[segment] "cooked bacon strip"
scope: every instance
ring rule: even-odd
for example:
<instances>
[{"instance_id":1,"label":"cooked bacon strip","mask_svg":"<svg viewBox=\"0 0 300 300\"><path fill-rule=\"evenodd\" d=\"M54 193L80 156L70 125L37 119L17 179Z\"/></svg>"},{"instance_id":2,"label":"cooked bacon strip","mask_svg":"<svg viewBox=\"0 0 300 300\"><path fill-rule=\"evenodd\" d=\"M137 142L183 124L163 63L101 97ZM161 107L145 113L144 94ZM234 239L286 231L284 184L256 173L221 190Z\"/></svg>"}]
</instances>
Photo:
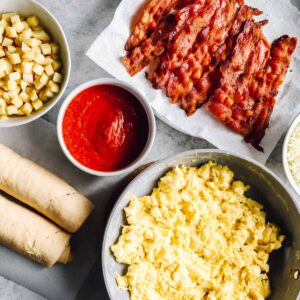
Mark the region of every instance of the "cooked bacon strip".
<instances>
[{"instance_id":1,"label":"cooked bacon strip","mask_svg":"<svg viewBox=\"0 0 300 300\"><path fill-rule=\"evenodd\" d=\"M262 14L261 10L244 5L239 8L236 14L235 18L233 22L227 38L224 44L222 44L213 56L209 67L200 79L195 81L193 87L189 94L181 99L181 106L187 113L189 115L193 114L199 106L203 104L213 90L215 82L218 82L218 66L226 60L228 56L231 52L235 44L237 37L244 25L247 20L251 20L255 16Z\"/></svg>"},{"instance_id":2,"label":"cooked bacon strip","mask_svg":"<svg viewBox=\"0 0 300 300\"><path fill-rule=\"evenodd\" d=\"M166 92L168 96L172 98L172 103L177 103L178 99L187 94L192 89L194 81L202 77L202 74L210 63L211 63L212 55L225 40L228 34L234 15L236 8L236 4L235 0L221 0L221 6L216 10L211 22L210 26L203 30L198 38L198 40L194 46L196 50L189 54L182 65L174 70L170 76L166 84Z\"/></svg>"},{"instance_id":3,"label":"cooked bacon strip","mask_svg":"<svg viewBox=\"0 0 300 300\"><path fill-rule=\"evenodd\" d=\"M291 61L292 54L294 53L297 43L297 39L284 35L272 44L271 53L262 77L257 79L255 88L254 89L260 98L262 108L256 119L251 132L245 137L245 141L253 145L257 150L263 151L263 149L260 145L260 143L265 134L265 131L269 124L271 116L275 103L275 95L277 95L279 87L283 82Z\"/></svg>"},{"instance_id":4,"label":"cooked bacon strip","mask_svg":"<svg viewBox=\"0 0 300 300\"><path fill-rule=\"evenodd\" d=\"M248 114L248 108L251 108L252 103L248 101L247 88L247 83L253 79L252 68L254 71L264 67L263 62L267 60L269 52L266 54L264 43L259 42L262 37L261 28L262 24L250 20L245 23L243 31L239 36L230 59L220 67L220 78L218 86L208 101L208 107L213 114L223 123L242 134L244 129L243 127L235 124L235 121L239 121L240 117L244 119L244 116L240 114L240 106ZM258 51L257 47L260 47L262 54Z\"/></svg>"},{"instance_id":5,"label":"cooked bacon strip","mask_svg":"<svg viewBox=\"0 0 300 300\"><path fill-rule=\"evenodd\" d=\"M160 24L156 31L139 46L128 52L126 56L122 58L122 62L131 76L136 74L149 64L157 57L163 53L168 44L181 30L189 20L191 16L193 16L199 12L206 0L197 0L195 4L191 4L186 7L180 9L176 15L172 14L168 15Z\"/></svg>"},{"instance_id":6,"label":"cooked bacon strip","mask_svg":"<svg viewBox=\"0 0 300 300\"><path fill-rule=\"evenodd\" d=\"M140 44L143 41L156 29L162 16L168 14L177 0L151 0L147 6L144 10L142 16L133 29L132 33L127 41L125 46L125 50L129 51Z\"/></svg>"},{"instance_id":7,"label":"cooked bacon strip","mask_svg":"<svg viewBox=\"0 0 300 300\"><path fill-rule=\"evenodd\" d=\"M187 25L173 40L169 48L161 55L159 64L153 73L149 77L153 84L154 88L163 88L168 80L171 73L175 68L180 66L187 55L191 52L193 44L194 44L199 33L210 24L212 16L213 16L216 10L221 4L221 0L207 0L197 15L193 18L191 17Z\"/></svg>"}]
</instances>

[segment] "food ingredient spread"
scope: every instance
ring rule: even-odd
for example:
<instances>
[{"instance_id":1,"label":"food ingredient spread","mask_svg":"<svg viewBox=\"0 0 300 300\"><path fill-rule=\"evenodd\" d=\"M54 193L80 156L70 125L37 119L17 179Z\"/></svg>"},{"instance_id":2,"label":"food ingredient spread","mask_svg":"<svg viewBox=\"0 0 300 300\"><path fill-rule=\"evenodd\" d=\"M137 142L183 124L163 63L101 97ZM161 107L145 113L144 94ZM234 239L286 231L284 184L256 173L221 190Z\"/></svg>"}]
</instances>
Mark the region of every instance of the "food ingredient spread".
<instances>
[{"instance_id":1,"label":"food ingredient spread","mask_svg":"<svg viewBox=\"0 0 300 300\"><path fill-rule=\"evenodd\" d=\"M298 124L295 129L291 136L291 137L288 143L288 148L287 155L289 168L295 182L299 185L300 185L300 124Z\"/></svg>"},{"instance_id":2,"label":"food ingredient spread","mask_svg":"<svg viewBox=\"0 0 300 300\"><path fill-rule=\"evenodd\" d=\"M158 187L154 188L151 195L139 198L133 197L125 210L128 225L123 226L121 235L116 244L110 247L118 263L128 264L127 273L123 276L117 274L116 280L119 287L124 290L129 290L133 300L175 299L220 299L224 300L243 299L265 299L270 293L270 285L267 273L269 269L268 261L269 253L280 248L284 239L276 225L267 222L265 213L261 204L249 198L244 193L250 188L240 181L233 181L234 173L227 167L210 162L198 168L194 167L181 166L174 168L159 180Z\"/></svg>"}]
</instances>

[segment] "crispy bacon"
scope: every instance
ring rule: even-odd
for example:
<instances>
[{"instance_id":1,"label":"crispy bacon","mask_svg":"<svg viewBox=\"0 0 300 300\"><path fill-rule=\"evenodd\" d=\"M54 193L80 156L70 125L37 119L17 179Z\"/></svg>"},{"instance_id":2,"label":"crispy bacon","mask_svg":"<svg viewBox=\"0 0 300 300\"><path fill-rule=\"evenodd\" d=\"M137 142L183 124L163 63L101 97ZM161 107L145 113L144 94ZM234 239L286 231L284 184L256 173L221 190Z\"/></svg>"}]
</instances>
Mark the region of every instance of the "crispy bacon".
<instances>
[{"instance_id":1,"label":"crispy bacon","mask_svg":"<svg viewBox=\"0 0 300 300\"><path fill-rule=\"evenodd\" d=\"M127 41L125 45L125 50L129 51L143 42L151 33L155 31L158 25L160 20L163 15L167 15L177 1L178 0L151 0L147 6L144 10L142 16L133 29L132 33Z\"/></svg>"},{"instance_id":2,"label":"crispy bacon","mask_svg":"<svg viewBox=\"0 0 300 300\"><path fill-rule=\"evenodd\" d=\"M291 61L292 54L294 53L297 43L297 39L284 35L272 44L271 54L265 69L258 78L256 78L253 89L260 101L261 105L261 110L254 122L251 132L245 137L245 141L253 145L257 150L263 151L263 149L260 145L260 143L265 134L265 130L269 125L271 116L275 103L275 97L278 92L278 90L284 79Z\"/></svg>"},{"instance_id":3,"label":"crispy bacon","mask_svg":"<svg viewBox=\"0 0 300 300\"><path fill-rule=\"evenodd\" d=\"M163 88L169 78L170 74L175 68L180 66L184 60L185 57L190 53L199 33L210 24L212 18L216 10L221 4L221 0L207 0L203 6L198 13L198 14L191 18L184 28L172 41L172 42L166 51L161 55L159 64L153 73L148 77L152 81L154 88Z\"/></svg>"},{"instance_id":4,"label":"crispy bacon","mask_svg":"<svg viewBox=\"0 0 300 300\"><path fill-rule=\"evenodd\" d=\"M160 24L157 30L139 46L128 52L126 56L122 58L123 63L130 75L132 76L139 72L146 66L152 62L157 57L162 54L167 46L173 39L184 27L191 17L197 14L201 9L206 0L194 0L195 3L187 5L186 7L182 7L176 14L171 14L166 17ZM180 2L182 6L184 4Z\"/></svg>"},{"instance_id":5,"label":"crispy bacon","mask_svg":"<svg viewBox=\"0 0 300 300\"><path fill-rule=\"evenodd\" d=\"M166 93L171 98L173 103L177 103L178 99L187 94L192 89L194 81L200 78L207 67L211 63L212 55L225 40L229 31L236 8L236 4L234 0L222 0L220 7L216 10L211 22L211 24L200 33L194 46L194 51L189 54L181 66L175 69L170 76L166 84Z\"/></svg>"},{"instance_id":6,"label":"crispy bacon","mask_svg":"<svg viewBox=\"0 0 300 300\"><path fill-rule=\"evenodd\" d=\"M213 83L218 82L219 73L218 72L218 66L226 60L231 52L235 44L237 37L244 25L247 20L251 20L255 16L262 14L261 10L244 5L238 9L238 10L229 32L226 40L218 49L214 54L212 58L209 66L200 79L195 81L192 90L186 96L181 99L181 106L187 113L189 115L193 114L199 106L200 106L204 103L215 87Z\"/></svg>"}]
</instances>

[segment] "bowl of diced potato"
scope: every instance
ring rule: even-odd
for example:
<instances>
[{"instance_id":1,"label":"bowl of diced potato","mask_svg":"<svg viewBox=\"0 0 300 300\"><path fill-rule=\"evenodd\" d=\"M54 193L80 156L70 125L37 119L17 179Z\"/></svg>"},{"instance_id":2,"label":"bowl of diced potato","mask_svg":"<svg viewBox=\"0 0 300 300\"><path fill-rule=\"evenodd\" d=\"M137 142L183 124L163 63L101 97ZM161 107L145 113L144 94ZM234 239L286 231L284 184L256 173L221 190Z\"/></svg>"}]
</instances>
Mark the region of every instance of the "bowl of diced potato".
<instances>
[{"instance_id":1,"label":"bowl of diced potato","mask_svg":"<svg viewBox=\"0 0 300 300\"><path fill-rule=\"evenodd\" d=\"M22 125L32 121L40 117L49 111L59 100L64 92L69 80L71 67L71 61L68 43L62 28L56 19L47 9L37 2L33 0L0 0L0 127L10 127Z\"/></svg>"}]
</instances>

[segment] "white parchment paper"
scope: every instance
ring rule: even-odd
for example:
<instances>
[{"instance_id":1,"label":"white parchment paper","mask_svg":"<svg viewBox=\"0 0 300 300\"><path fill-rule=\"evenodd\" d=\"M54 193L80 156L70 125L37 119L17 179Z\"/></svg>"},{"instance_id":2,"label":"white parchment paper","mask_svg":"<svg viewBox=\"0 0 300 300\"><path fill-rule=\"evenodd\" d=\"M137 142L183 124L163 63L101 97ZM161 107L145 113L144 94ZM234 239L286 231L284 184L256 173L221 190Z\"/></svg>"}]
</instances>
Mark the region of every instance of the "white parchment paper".
<instances>
[{"instance_id":1,"label":"white parchment paper","mask_svg":"<svg viewBox=\"0 0 300 300\"><path fill-rule=\"evenodd\" d=\"M139 88L146 98L151 104L154 110L159 117L171 126L183 132L193 136L206 139L220 149L227 150L251 157L263 163L265 163L281 136L285 131L293 118L300 110L300 50L298 46L293 58L291 68L277 98L277 103L272 118L270 126L262 143L264 149L264 153L258 151L248 144L244 142L242 137L226 128L216 120L204 109L200 109L192 117L186 117L185 112L176 105L172 105L166 96L160 91L154 90L149 82L145 79L145 71L141 72L131 79L121 62L120 59L125 54L124 47L126 41L129 36L133 17L141 8L144 4L146 0L123 0L120 4L116 11L113 19L109 26L103 31L90 48L87 53L88 56L107 72L119 79L127 82ZM287 0L246 0L246 4L259 8L264 11L264 15L260 19L269 19L269 24L263 29L269 40L272 41L284 34L288 34L300 38L300 12Z\"/></svg>"}]
</instances>

